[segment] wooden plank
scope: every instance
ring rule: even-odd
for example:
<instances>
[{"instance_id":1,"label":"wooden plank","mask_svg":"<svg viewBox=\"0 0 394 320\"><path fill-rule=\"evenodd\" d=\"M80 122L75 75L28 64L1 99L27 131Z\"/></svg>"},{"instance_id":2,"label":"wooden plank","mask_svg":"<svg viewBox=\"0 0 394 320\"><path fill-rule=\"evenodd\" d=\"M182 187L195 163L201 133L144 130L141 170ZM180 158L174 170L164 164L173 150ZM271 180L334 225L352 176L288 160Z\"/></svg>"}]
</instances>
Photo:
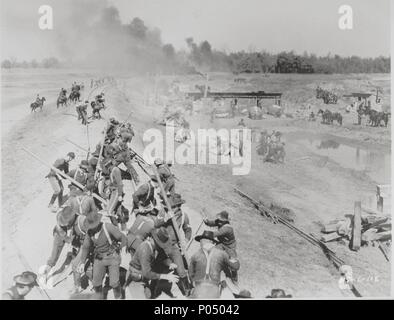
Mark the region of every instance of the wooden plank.
<instances>
[{"instance_id":1,"label":"wooden plank","mask_svg":"<svg viewBox=\"0 0 394 320\"><path fill-rule=\"evenodd\" d=\"M380 215L383 213L381 212L376 210L369 207L363 206L361 206L361 210L364 212L369 213L367 214Z\"/></svg>"},{"instance_id":2,"label":"wooden plank","mask_svg":"<svg viewBox=\"0 0 394 320\"><path fill-rule=\"evenodd\" d=\"M371 231L369 234L369 230L365 233L363 235L363 239L367 239L364 241L384 241L391 240L391 231L389 231L379 232L373 231L377 229L370 229Z\"/></svg>"},{"instance_id":3,"label":"wooden plank","mask_svg":"<svg viewBox=\"0 0 394 320\"><path fill-rule=\"evenodd\" d=\"M353 222L352 237L350 247L352 250L357 251L360 249L361 245L361 203L360 201L356 201L354 205L354 215Z\"/></svg>"},{"instance_id":4,"label":"wooden plank","mask_svg":"<svg viewBox=\"0 0 394 320\"><path fill-rule=\"evenodd\" d=\"M331 233L324 235L321 236L321 240L324 242L328 242L342 238L343 236L338 234L335 232L333 233Z\"/></svg>"},{"instance_id":5,"label":"wooden plank","mask_svg":"<svg viewBox=\"0 0 394 320\"><path fill-rule=\"evenodd\" d=\"M337 231L338 223L329 223L331 224L327 224L322 227L321 232L324 233L330 233L335 232Z\"/></svg>"}]
</instances>

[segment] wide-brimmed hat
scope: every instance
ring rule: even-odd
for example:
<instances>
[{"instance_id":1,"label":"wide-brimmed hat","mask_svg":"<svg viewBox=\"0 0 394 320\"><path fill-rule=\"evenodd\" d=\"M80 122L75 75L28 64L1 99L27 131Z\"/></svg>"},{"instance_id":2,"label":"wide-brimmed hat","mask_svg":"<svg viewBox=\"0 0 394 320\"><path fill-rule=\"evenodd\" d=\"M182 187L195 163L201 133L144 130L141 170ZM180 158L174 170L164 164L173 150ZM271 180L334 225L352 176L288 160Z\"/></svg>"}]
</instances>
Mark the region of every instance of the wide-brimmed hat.
<instances>
[{"instance_id":1,"label":"wide-brimmed hat","mask_svg":"<svg viewBox=\"0 0 394 320\"><path fill-rule=\"evenodd\" d=\"M64 227L69 225L73 220L74 219L76 214L73 211L71 207L72 206L65 206L58 212L57 217L57 222L59 225L60 226Z\"/></svg>"},{"instance_id":2,"label":"wide-brimmed hat","mask_svg":"<svg viewBox=\"0 0 394 320\"><path fill-rule=\"evenodd\" d=\"M152 237L157 245L162 248L164 249L164 248L168 247L169 241L169 237L168 233L166 229L162 227L159 228L155 229L154 229L151 234L152 234Z\"/></svg>"},{"instance_id":3,"label":"wide-brimmed hat","mask_svg":"<svg viewBox=\"0 0 394 320\"><path fill-rule=\"evenodd\" d=\"M82 160L79 166L81 166L79 167L87 170L89 166L89 162L86 160Z\"/></svg>"},{"instance_id":4,"label":"wide-brimmed hat","mask_svg":"<svg viewBox=\"0 0 394 320\"><path fill-rule=\"evenodd\" d=\"M186 203L186 201L182 199L180 194L174 194L173 196L169 198L169 203L172 209L176 208L180 206L185 203ZM168 208L167 207L167 206L164 202L164 207Z\"/></svg>"},{"instance_id":5,"label":"wide-brimmed hat","mask_svg":"<svg viewBox=\"0 0 394 320\"><path fill-rule=\"evenodd\" d=\"M271 295L265 297L268 298L290 298L293 296L291 295L286 295L284 290L282 289L272 289L271 294Z\"/></svg>"},{"instance_id":6,"label":"wide-brimmed hat","mask_svg":"<svg viewBox=\"0 0 394 320\"><path fill-rule=\"evenodd\" d=\"M164 163L163 159L159 158L157 158L154 160L154 164L157 166L164 164Z\"/></svg>"},{"instance_id":7,"label":"wide-brimmed hat","mask_svg":"<svg viewBox=\"0 0 394 320\"><path fill-rule=\"evenodd\" d=\"M150 179L155 182L158 182L158 179L156 175L152 174L151 176L150 174Z\"/></svg>"},{"instance_id":8,"label":"wide-brimmed hat","mask_svg":"<svg viewBox=\"0 0 394 320\"><path fill-rule=\"evenodd\" d=\"M34 273L30 271L26 271L21 274L14 277L14 282L18 285L34 286L38 286L36 279L37 279L37 275Z\"/></svg>"},{"instance_id":9,"label":"wide-brimmed hat","mask_svg":"<svg viewBox=\"0 0 394 320\"><path fill-rule=\"evenodd\" d=\"M229 217L229 213L226 211L222 211L216 215L216 219L224 222L228 222L230 221Z\"/></svg>"},{"instance_id":10,"label":"wide-brimmed hat","mask_svg":"<svg viewBox=\"0 0 394 320\"><path fill-rule=\"evenodd\" d=\"M87 215L84 221L83 222L83 226L84 230L90 230L96 228L100 223L102 218L102 214L96 213L92 213L88 215Z\"/></svg>"},{"instance_id":11,"label":"wide-brimmed hat","mask_svg":"<svg viewBox=\"0 0 394 320\"><path fill-rule=\"evenodd\" d=\"M215 239L213 231L211 231L205 230L202 234L195 237L195 240L199 242L203 239L207 239L213 241L214 243L218 243L219 242Z\"/></svg>"}]
</instances>

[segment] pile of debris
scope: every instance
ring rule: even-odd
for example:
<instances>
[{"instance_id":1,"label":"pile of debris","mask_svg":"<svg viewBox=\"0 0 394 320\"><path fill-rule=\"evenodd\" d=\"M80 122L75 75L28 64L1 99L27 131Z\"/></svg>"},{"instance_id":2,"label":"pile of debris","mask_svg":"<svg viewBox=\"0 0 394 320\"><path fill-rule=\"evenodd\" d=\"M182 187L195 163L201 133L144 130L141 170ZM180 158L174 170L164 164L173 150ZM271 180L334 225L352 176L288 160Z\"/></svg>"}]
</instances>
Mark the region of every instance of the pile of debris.
<instances>
[{"instance_id":1,"label":"pile of debris","mask_svg":"<svg viewBox=\"0 0 394 320\"><path fill-rule=\"evenodd\" d=\"M345 242L349 241L349 245L351 249L357 251L360 247L354 244L358 242L362 246L378 246L382 251L388 262L391 243L391 216L389 215L376 214L377 212L373 211L375 214L371 214L371 210L367 210L363 207L363 211L369 211L369 213L356 215L345 215L345 219L335 220L323 225L321 230L322 234L321 238L322 242L339 241Z\"/></svg>"}]
</instances>

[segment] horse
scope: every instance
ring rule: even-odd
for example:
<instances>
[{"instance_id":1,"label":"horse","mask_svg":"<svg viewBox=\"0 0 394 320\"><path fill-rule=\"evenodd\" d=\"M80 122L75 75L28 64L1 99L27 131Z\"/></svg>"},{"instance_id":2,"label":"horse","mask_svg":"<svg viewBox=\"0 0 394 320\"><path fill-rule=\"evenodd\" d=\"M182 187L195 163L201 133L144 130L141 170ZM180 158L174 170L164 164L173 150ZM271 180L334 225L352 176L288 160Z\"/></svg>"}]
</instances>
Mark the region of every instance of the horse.
<instances>
[{"instance_id":1,"label":"horse","mask_svg":"<svg viewBox=\"0 0 394 320\"><path fill-rule=\"evenodd\" d=\"M341 114L337 112L333 113L332 114L330 120L331 124L333 124L333 121L336 120L340 126L342 126L342 122L343 118Z\"/></svg>"},{"instance_id":2,"label":"horse","mask_svg":"<svg viewBox=\"0 0 394 320\"><path fill-rule=\"evenodd\" d=\"M317 114L318 115L320 115L321 113L322 119L322 123L325 124L332 124L332 119L331 121L332 116L332 112L331 111L327 109L324 111L321 109L320 108Z\"/></svg>"},{"instance_id":3,"label":"horse","mask_svg":"<svg viewBox=\"0 0 394 320\"><path fill-rule=\"evenodd\" d=\"M59 96L57 100L57 107L58 109L60 105L63 106L65 106L63 105L67 106L67 100L68 100L66 96L64 95L60 96Z\"/></svg>"},{"instance_id":4,"label":"horse","mask_svg":"<svg viewBox=\"0 0 394 320\"><path fill-rule=\"evenodd\" d=\"M273 142L272 142L268 144L268 153L264 159L264 162L270 161L271 162L277 163L279 162L284 163L285 152L284 147L284 143L282 142L277 143Z\"/></svg>"},{"instance_id":5,"label":"horse","mask_svg":"<svg viewBox=\"0 0 394 320\"><path fill-rule=\"evenodd\" d=\"M36 102L31 103L30 108L31 106L31 112L36 111L36 109L40 108L40 111L42 111L42 108L45 101L46 101L45 97L40 98L42 99L37 99L41 102L36 101Z\"/></svg>"},{"instance_id":6,"label":"horse","mask_svg":"<svg viewBox=\"0 0 394 320\"><path fill-rule=\"evenodd\" d=\"M72 102L77 103L75 102L80 101L80 93L79 91L75 91L75 90L71 92L68 99Z\"/></svg>"}]
</instances>

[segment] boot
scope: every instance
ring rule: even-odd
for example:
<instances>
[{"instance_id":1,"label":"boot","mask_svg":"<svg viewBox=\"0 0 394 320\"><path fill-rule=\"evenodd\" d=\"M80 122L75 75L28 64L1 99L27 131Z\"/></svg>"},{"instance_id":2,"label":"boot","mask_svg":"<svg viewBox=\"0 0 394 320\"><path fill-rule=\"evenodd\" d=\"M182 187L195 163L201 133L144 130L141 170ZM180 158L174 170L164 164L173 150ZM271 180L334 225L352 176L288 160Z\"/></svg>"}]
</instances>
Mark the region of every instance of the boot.
<instances>
[{"instance_id":1,"label":"boot","mask_svg":"<svg viewBox=\"0 0 394 320\"><path fill-rule=\"evenodd\" d=\"M187 277L184 277L180 278L177 284L182 294L187 297L188 296L190 295L191 289L191 285Z\"/></svg>"},{"instance_id":2,"label":"boot","mask_svg":"<svg viewBox=\"0 0 394 320\"><path fill-rule=\"evenodd\" d=\"M61 190L60 193L58 195L58 203L59 209L63 203L63 193Z\"/></svg>"},{"instance_id":3,"label":"boot","mask_svg":"<svg viewBox=\"0 0 394 320\"><path fill-rule=\"evenodd\" d=\"M100 300L104 299L103 298L103 288L101 284L100 286L94 287L94 291L95 293L94 295L95 299Z\"/></svg>"},{"instance_id":4,"label":"boot","mask_svg":"<svg viewBox=\"0 0 394 320\"><path fill-rule=\"evenodd\" d=\"M122 296L121 287L119 284L117 287L113 288L113 291L115 299L121 299Z\"/></svg>"}]
</instances>

